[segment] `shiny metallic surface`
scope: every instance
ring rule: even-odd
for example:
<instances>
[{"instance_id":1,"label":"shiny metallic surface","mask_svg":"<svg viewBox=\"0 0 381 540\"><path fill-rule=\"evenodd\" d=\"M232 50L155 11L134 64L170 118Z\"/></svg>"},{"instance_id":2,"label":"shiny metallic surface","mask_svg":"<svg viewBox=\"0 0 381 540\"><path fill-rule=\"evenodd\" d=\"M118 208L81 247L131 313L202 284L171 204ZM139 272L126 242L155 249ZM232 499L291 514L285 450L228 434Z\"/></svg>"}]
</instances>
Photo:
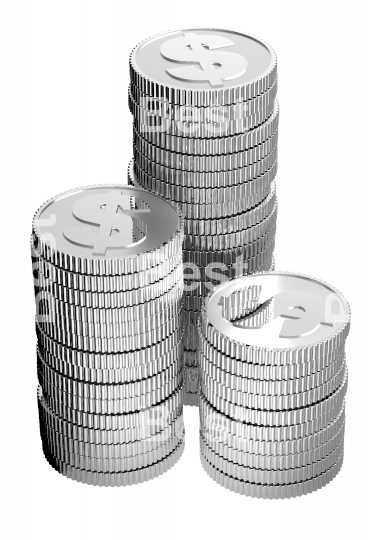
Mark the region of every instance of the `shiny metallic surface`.
<instances>
[{"instance_id":1,"label":"shiny metallic surface","mask_svg":"<svg viewBox=\"0 0 381 540\"><path fill-rule=\"evenodd\" d=\"M161 199L134 189L118 186L97 186L80 189L65 193L49 201L38 210L33 221L33 231L40 240L60 252L84 258L115 258L115 252L119 258L143 254L158 248L175 234L178 226L179 218L176 210ZM147 227L147 239L142 243L137 244L132 240L133 218L141 219ZM132 196L148 205L146 209L135 209L131 200ZM157 226L158 216L163 213L167 213L167 220L163 222L162 228ZM83 227L84 223L99 225L98 229L92 230L89 225ZM117 229L119 225L121 230Z\"/></svg>"},{"instance_id":2,"label":"shiny metallic surface","mask_svg":"<svg viewBox=\"0 0 381 540\"><path fill-rule=\"evenodd\" d=\"M177 463L183 453L185 444L184 440L163 459L153 462L149 465L130 470L104 472L96 471L85 468L80 468L67 463L52 453L49 447L43 442L43 450L46 458L53 468L66 477L79 482L94 486L113 487L129 486L151 480L165 473Z\"/></svg>"},{"instance_id":3,"label":"shiny metallic surface","mask_svg":"<svg viewBox=\"0 0 381 540\"><path fill-rule=\"evenodd\" d=\"M139 164L143 163L144 158L148 159L159 165L188 171L205 172L221 172L249 166L262 160L276 148L278 136L278 132L276 132L268 139L259 145L240 152L216 156L190 156L164 150L147 142L135 132L134 142L135 146L135 161Z\"/></svg>"},{"instance_id":4,"label":"shiny metallic surface","mask_svg":"<svg viewBox=\"0 0 381 540\"><path fill-rule=\"evenodd\" d=\"M272 499L283 499L297 497L311 493L325 486L337 476L343 464L343 452L334 464L322 473L305 481L295 482L275 485L251 483L245 480L240 480L221 471L203 455L202 451L200 455L202 465L206 473L214 480L223 487L239 494L255 498Z\"/></svg>"},{"instance_id":5,"label":"shiny metallic surface","mask_svg":"<svg viewBox=\"0 0 381 540\"><path fill-rule=\"evenodd\" d=\"M350 324L350 307L344 296L333 287L319 280L306 276L282 272L266 272L234 279L217 286L206 298L197 323L198 332L187 330L184 344L195 346L199 373L200 453L202 465L209 476L228 489L247 496L263 498L289 498L309 493L327 484L339 471L343 462L345 422L345 400L348 384L348 371L346 363L345 344ZM186 320L194 323L194 317L186 314Z\"/></svg>"},{"instance_id":6,"label":"shiny metallic surface","mask_svg":"<svg viewBox=\"0 0 381 540\"><path fill-rule=\"evenodd\" d=\"M215 121L214 106L207 107L205 115L208 121L201 122L197 121L199 114L196 113L196 121L193 121L193 112L190 116L190 122L187 117L183 120L175 120L168 118L163 118L155 115L148 111L143 109L130 98L129 102L130 110L135 118L134 126L144 131L151 131L153 130L167 133L174 136L186 136L190 138L212 138L239 135L242 132L260 127L264 123L271 117L275 101L268 103L258 112L245 116L238 114L238 118L225 120L224 110L217 109L217 122ZM179 117L183 117L182 112Z\"/></svg>"},{"instance_id":7,"label":"shiny metallic surface","mask_svg":"<svg viewBox=\"0 0 381 540\"><path fill-rule=\"evenodd\" d=\"M155 97L168 96L170 101L175 104L192 104L198 106L207 106L213 104L226 104L233 103L238 99L251 99L267 90L276 79L277 65L275 53L266 43L252 36L233 31L215 28L186 28L156 35L146 39L132 51L130 59L131 82L145 94ZM212 63L218 63L221 67L217 71ZM201 65L203 69L196 69L195 63Z\"/></svg>"},{"instance_id":8,"label":"shiny metallic surface","mask_svg":"<svg viewBox=\"0 0 381 540\"><path fill-rule=\"evenodd\" d=\"M150 285L159 281L172 272L182 262L182 254L180 250L175 256L164 261L144 271L127 274L120 276L99 276L80 274L64 270L53 265L40 257L31 245L31 253L34 273L35 285L40 279L43 284L45 280L50 280L58 285L72 289L94 292L111 293L132 290ZM144 236L144 225L143 228L142 226Z\"/></svg>"},{"instance_id":9,"label":"shiny metallic surface","mask_svg":"<svg viewBox=\"0 0 381 540\"><path fill-rule=\"evenodd\" d=\"M341 384L332 394L321 400L313 404L299 408L288 409L286 408L282 410L253 408L243 405L239 405L229 400L214 392L201 381L200 386L201 392L214 408L233 419L238 421L270 426L287 427L295 424L311 422L316 430L322 429L327 421L331 422L341 409L345 398L348 386L348 377L346 376ZM257 405L263 406L265 399Z\"/></svg>"},{"instance_id":10,"label":"shiny metallic surface","mask_svg":"<svg viewBox=\"0 0 381 540\"><path fill-rule=\"evenodd\" d=\"M60 268L80 273L94 275L116 275L132 273L153 267L179 251L182 241L182 219L176 206L137 188L114 185L82 188L64 193L47 201L35 214L32 225L33 246L39 255ZM134 220L142 221L146 229L146 236L138 242L133 239ZM89 225L98 226L95 230Z\"/></svg>"},{"instance_id":11,"label":"shiny metallic surface","mask_svg":"<svg viewBox=\"0 0 381 540\"><path fill-rule=\"evenodd\" d=\"M166 401L157 405L126 415L112 415L106 414L98 415L90 413L86 413L58 404L59 412L55 413L48 404L40 386L38 386L37 395L40 414L45 422L49 424L56 431L76 439L101 444L105 443L114 444L141 440L152 434L156 434L177 417L182 414L183 398L183 387L181 384Z\"/></svg>"},{"instance_id":12,"label":"shiny metallic surface","mask_svg":"<svg viewBox=\"0 0 381 540\"><path fill-rule=\"evenodd\" d=\"M144 156L130 168L130 181L134 184L139 183L142 179L148 182L146 176L158 179L165 183L169 183L176 186L188 187L213 188L235 187L242 184L246 184L252 180L257 187L257 192L259 191L258 186L264 183L264 179L257 178L264 176L266 179L271 178L270 183L275 179L270 172L270 169L273 174L277 167L276 159L277 155L276 148L266 155L262 160L237 169L223 170L215 172L193 171L178 169L173 169L154 162L148 159ZM272 159L269 165L270 156ZM202 197L202 193L198 197Z\"/></svg>"},{"instance_id":13,"label":"shiny metallic surface","mask_svg":"<svg viewBox=\"0 0 381 540\"><path fill-rule=\"evenodd\" d=\"M191 105L175 106L165 99L159 99L143 94L135 85L130 85L129 92L129 104L132 115L138 106L153 116L179 121L190 120L193 122L225 121L236 120L248 116L250 116L267 107L273 102L277 92L277 82L276 80L270 88L255 98L223 106L205 107L200 107Z\"/></svg>"},{"instance_id":14,"label":"shiny metallic surface","mask_svg":"<svg viewBox=\"0 0 381 540\"><path fill-rule=\"evenodd\" d=\"M270 455L244 451L231 448L227 444L211 440L209 437L203 439L203 443L218 456L228 461L244 467L248 467L252 469L271 470L293 469L315 463L328 455L339 445L341 445L344 437L344 427L342 427L333 437L323 444L312 449L304 452Z\"/></svg>"},{"instance_id":15,"label":"shiny metallic surface","mask_svg":"<svg viewBox=\"0 0 381 540\"><path fill-rule=\"evenodd\" d=\"M277 170L277 162L267 171L249 182L245 182L237 185L228 187L220 186L217 190L214 188L205 188L201 190L197 188L173 185L174 182L169 178L165 181L158 180L157 176L166 177L167 173L172 174L172 169L165 167L155 165L154 163L137 159L136 162L136 167L144 166L146 170L138 169L138 176L140 181L144 187L164 196L172 199L181 203L186 203L198 205L222 204L232 200L237 201L235 206L232 206L232 212L237 213L241 211L255 206L263 200L263 192L268 193L268 189L275 177ZM245 207L242 203L242 197L248 199ZM189 211L184 213L185 217L189 216ZM192 177L188 180L192 183ZM191 177L192 173L188 175Z\"/></svg>"},{"instance_id":16,"label":"shiny metallic surface","mask_svg":"<svg viewBox=\"0 0 381 540\"><path fill-rule=\"evenodd\" d=\"M247 415L241 419L236 419L229 417L210 404L204 396L200 393L200 415L201 423L204 427L204 436L208 432L212 438L229 442L231 446L250 450L256 448L257 441L262 441L268 447L275 446L285 448L285 443L290 444L290 449L294 444L310 440L309 450L314 445L320 444L322 434L332 426L343 413L345 405L344 398L335 401L331 400L330 406L321 410L310 411L309 418L305 415L301 422L294 414L293 422L286 423L290 415L283 415L283 424L271 425L268 421L262 424L251 422ZM319 411L325 413L318 416ZM268 420L271 415L267 415Z\"/></svg>"},{"instance_id":17,"label":"shiny metallic surface","mask_svg":"<svg viewBox=\"0 0 381 540\"><path fill-rule=\"evenodd\" d=\"M278 168L278 142L279 106L276 97L278 87L277 62L274 51L264 42L248 34L215 28L193 28L166 32L147 39L133 49L130 59L129 107L133 117L134 159L129 168L128 181L130 185L143 188L179 205L184 217L185 233L184 248L184 309L199 313L204 297L223 280L260 271L268 271L273 265L277 211L275 180ZM186 352L184 364L189 376L185 383L186 404L197 404L195 382L198 341L196 322L185 323L184 344ZM138 239L144 233L137 224Z\"/></svg>"},{"instance_id":18,"label":"shiny metallic surface","mask_svg":"<svg viewBox=\"0 0 381 540\"><path fill-rule=\"evenodd\" d=\"M31 252L36 309L38 404L42 445L46 459L58 472L76 481L99 486L130 485L157 477L175 464L184 450L183 405L198 406L200 419L200 460L207 474L226 489L255 498L288 498L307 494L328 484L338 473L344 460L345 400L349 381L345 347L350 325L350 307L343 295L330 285L310 277L273 270L278 208L275 182L278 169L279 105L277 101L278 75L276 54L265 42L245 33L215 28L191 28L165 32L142 41L131 53L128 104L133 117L133 159L129 165L127 186L106 185L75 189L48 200L37 212L32 223Z\"/></svg>"},{"instance_id":19,"label":"shiny metallic surface","mask_svg":"<svg viewBox=\"0 0 381 540\"><path fill-rule=\"evenodd\" d=\"M273 349L281 351L288 351L301 348L312 348L322 342L328 342L339 341L342 335L344 340L350 324L350 309L347 301L336 289L322 282L306 276L287 273L278 273L274 272L270 274L260 274L231 281L220 286L208 299L202 318L204 322L203 329L209 324L222 336L228 340L233 340L258 349ZM271 298L274 303L274 319L270 325L261 326L253 332L248 332L239 328L224 317L221 300L241 289L249 289L257 287L258 293L256 299L261 304Z\"/></svg>"},{"instance_id":20,"label":"shiny metallic surface","mask_svg":"<svg viewBox=\"0 0 381 540\"><path fill-rule=\"evenodd\" d=\"M47 460L56 470L72 479L94 485L113 486L129 485L154 478L174 465L181 456L184 446L183 406L184 398L182 299L184 285L182 259L183 221L178 206L140 189L111 185L77 189L54 198L40 208L34 217L32 229L31 252L36 308L38 399L42 445Z\"/></svg>"},{"instance_id":21,"label":"shiny metallic surface","mask_svg":"<svg viewBox=\"0 0 381 540\"><path fill-rule=\"evenodd\" d=\"M135 122L137 134L144 134L144 138L156 146L174 152L198 156L229 154L246 150L251 148L260 144L272 136L278 128L279 122L279 103L275 101L274 109L270 117L263 123L255 129L231 136L226 136L211 138L199 138L187 136L187 132L182 136L178 136L169 134L165 131L151 130L143 130L144 126L140 125Z\"/></svg>"},{"instance_id":22,"label":"shiny metallic surface","mask_svg":"<svg viewBox=\"0 0 381 540\"><path fill-rule=\"evenodd\" d=\"M47 336L37 323L36 331L39 350L43 357L45 353L55 357L57 362L63 362L86 369L99 369L103 370L108 369L118 370L143 367L157 361L166 355L175 347L181 343L183 332L182 328L178 329L165 339L161 341L149 348L130 351L125 351L118 354L114 353L113 355L76 350L56 342Z\"/></svg>"},{"instance_id":23,"label":"shiny metallic surface","mask_svg":"<svg viewBox=\"0 0 381 540\"><path fill-rule=\"evenodd\" d=\"M292 468L278 469L274 470L249 467L232 462L220 456L210 449L201 437L201 451L205 458L219 470L227 475L252 484L279 485L306 481L323 473L337 462L340 456L343 452L343 440L337 443L333 450L328 454L319 460L308 465Z\"/></svg>"}]
</instances>

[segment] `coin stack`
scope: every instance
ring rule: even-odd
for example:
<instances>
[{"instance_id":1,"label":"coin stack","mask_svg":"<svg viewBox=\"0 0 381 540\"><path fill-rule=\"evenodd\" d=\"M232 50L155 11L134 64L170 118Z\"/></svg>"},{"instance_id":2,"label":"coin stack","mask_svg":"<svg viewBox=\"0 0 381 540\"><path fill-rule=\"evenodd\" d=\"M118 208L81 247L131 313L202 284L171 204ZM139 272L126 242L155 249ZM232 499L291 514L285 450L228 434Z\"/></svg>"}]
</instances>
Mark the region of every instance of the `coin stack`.
<instances>
[{"instance_id":1,"label":"coin stack","mask_svg":"<svg viewBox=\"0 0 381 540\"><path fill-rule=\"evenodd\" d=\"M134 484L154 478L171 468L181 456L184 446L183 422L182 317L183 276L182 261L183 222L177 206L143 190L126 186L106 185L78 189L56 196L40 207L33 220L31 246L37 313L36 317L38 386L38 401L43 451L49 463L63 475L84 483L103 486L117 486ZM140 232L139 241L134 240L136 226Z\"/></svg>"},{"instance_id":2,"label":"coin stack","mask_svg":"<svg viewBox=\"0 0 381 540\"><path fill-rule=\"evenodd\" d=\"M202 465L209 476L222 486L240 494L261 498L289 498L309 493L323 487L338 474L343 461L345 418L345 395L347 390L348 378L345 356L345 345L350 323L350 308L344 297L332 287L320 281L297 274L279 273L265 273L239 278L221 285L206 298L199 323L200 345L199 358L200 380L200 453Z\"/></svg>"},{"instance_id":3,"label":"coin stack","mask_svg":"<svg viewBox=\"0 0 381 540\"><path fill-rule=\"evenodd\" d=\"M213 28L170 31L147 39L133 50L130 59L131 84L129 94L129 105L134 118L134 160L129 171L129 183L141 186L181 205L185 223L184 258L185 304L184 358L186 373L185 403L197 405L197 323L203 299L213 286L226 279L259 271L267 271L272 267L276 225L277 205L274 180L277 172L278 106L276 101L277 85L277 65L275 53L267 44L247 34Z\"/></svg>"}]
</instances>

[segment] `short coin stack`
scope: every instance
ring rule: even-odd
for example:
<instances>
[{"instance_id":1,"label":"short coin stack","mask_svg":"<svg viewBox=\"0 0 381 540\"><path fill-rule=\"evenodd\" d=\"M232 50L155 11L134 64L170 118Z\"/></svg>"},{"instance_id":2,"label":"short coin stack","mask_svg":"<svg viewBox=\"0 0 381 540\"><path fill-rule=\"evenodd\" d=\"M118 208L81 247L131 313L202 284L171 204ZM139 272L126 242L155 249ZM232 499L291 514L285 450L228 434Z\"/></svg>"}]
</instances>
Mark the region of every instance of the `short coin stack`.
<instances>
[{"instance_id":1,"label":"short coin stack","mask_svg":"<svg viewBox=\"0 0 381 540\"><path fill-rule=\"evenodd\" d=\"M134 117L134 161L130 168L129 179L132 184L141 186L181 205L185 220L184 263L185 293L185 309L184 360L186 368L186 386L185 403L197 405L197 323L203 299L214 285L228 278L271 269L273 263L277 210L275 179L277 170L278 106L276 101L277 85L277 62L273 50L262 41L247 34L213 28L195 28L168 32L146 39L133 50L130 60L131 83L129 97L130 109Z\"/></svg>"},{"instance_id":2,"label":"short coin stack","mask_svg":"<svg viewBox=\"0 0 381 540\"><path fill-rule=\"evenodd\" d=\"M41 437L46 458L55 469L74 480L94 485L109 486L129 485L151 479L171 468L181 456L184 445L183 421L182 320L183 273L182 262L183 221L175 205L141 189L114 185L104 185L77 189L57 196L40 207L33 220L31 247L37 311L36 322L37 341L38 397ZM141 231L137 242L135 229Z\"/></svg>"},{"instance_id":3,"label":"short coin stack","mask_svg":"<svg viewBox=\"0 0 381 540\"><path fill-rule=\"evenodd\" d=\"M350 323L350 308L344 297L330 285L305 276L283 273L267 273L239 278L221 285L206 299L199 326L200 340L199 362L200 376L200 447L202 464L207 474L224 487L241 494L261 498L289 498L309 493L324 486L336 476L343 462L345 416L345 397L348 381L345 353L345 345Z\"/></svg>"}]
</instances>

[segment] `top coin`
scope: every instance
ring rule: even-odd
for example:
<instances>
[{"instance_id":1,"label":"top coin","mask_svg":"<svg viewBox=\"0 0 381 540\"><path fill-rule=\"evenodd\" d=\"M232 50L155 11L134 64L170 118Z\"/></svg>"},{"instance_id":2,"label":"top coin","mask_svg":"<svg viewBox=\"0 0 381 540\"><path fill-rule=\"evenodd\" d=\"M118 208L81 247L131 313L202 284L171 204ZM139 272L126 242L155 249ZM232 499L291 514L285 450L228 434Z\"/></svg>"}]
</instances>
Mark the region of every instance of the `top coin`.
<instances>
[{"instance_id":1,"label":"top coin","mask_svg":"<svg viewBox=\"0 0 381 540\"><path fill-rule=\"evenodd\" d=\"M135 47L130 56L130 71L132 83L142 92L147 95L168 100L173 104L202 106L231 104L251 99L261 94L273 85L277 76L277 64L275 52L264 42L250 35L234 31L215 28L190 28L166 32L150 37Z\"/></svg>"},{"instance_id":2,"label":"top coin","mask_svg":"<svg viewBox=\"0 0 381 540\"><path fill-rule=\"evenodd\" d=\"M183 223L177 206L153 194L138 188L121 185L103 185L80 188L61 194L51 199L39 208L33 219L33 241L36 251L43 257L57 266L75 272L96 275L118 275L140 271L155 266L180 250L183 237ZM133 233L136 226L143 233L137 242L134 238Z\"/></svg>"},{"instance_id":3,"label":"top coin","mask_svg":"<svg viewBox=\"0 0 381 540\"><path fill-rule=\"evenodd\" d=\"M204 336L219 348L222 347L233 356L242 355L247 347L257 351L258 357L277 360L283 363L281 356L290 356L291 350L302 353L304 349L311 354L318 351L323 354L343 345L348 333L350 320L350 307L343 295L334 288L323 282L303 275L277 272L263 274L258 274L232 280L224 283L215 289L205 301L201 319L201 328ZM273 315L265 324L258 326L247 324L244 318L237 321L229 321L230 306L237 304L237 300L242 304L242 308L247 314L246 319L255 318L255 309L271 300ZM305 357L300 353L300 360L305 362Z\"/></svg>"}]
</instances>

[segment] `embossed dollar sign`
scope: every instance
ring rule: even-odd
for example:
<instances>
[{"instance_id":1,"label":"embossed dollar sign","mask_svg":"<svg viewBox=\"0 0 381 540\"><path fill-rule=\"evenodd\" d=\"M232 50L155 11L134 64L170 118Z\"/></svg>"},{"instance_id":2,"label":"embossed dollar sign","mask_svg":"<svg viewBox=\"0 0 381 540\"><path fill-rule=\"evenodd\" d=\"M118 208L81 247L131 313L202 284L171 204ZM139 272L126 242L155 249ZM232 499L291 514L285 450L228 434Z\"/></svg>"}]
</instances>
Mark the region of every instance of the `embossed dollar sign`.
<instances>
[{"instance_id":1,"label":"embossed dollar sign","mask_svg":"<svg viewBox=\"0 0 381 540\"><path fill-rule=\"evenodd\" d=\"M73 204L72 211L73 215L80 221L99 226L95 231L90 227L63 227L63 234L67 240L76 244L88 247L93 247L93 254L98 255L104 255L108 249L117 249L126 248L144 242L147 237L145 236L137 242L133 239L133 223L131 218L135 217L144 220L144 214L150 213L150 209L139 209L131 208L131 201L130 196L123 195L123 192L110 191L110 193L92 195L79 199Z\"/></svg>"},{"instance_id":2,"label":"embossed dollar sign","mask_svg":"<svg viewBox=\"0 0 381 540\"><path fill-rule=\"evenodd\" d=\"M195 66L188 66L166 69L167 73L175 78L190 81L208 81L212 87L223 86L225 80L230 80L241 76L246 72L248 64L246 58L239 54L227 51L221 51L217 49L234 45L232 41L225 37L218 35L203 35L190 32L185 32L183 36L171 39L163 43L159 49L163 57L174 62L199 64L199 67Z\"/></svg>"},{"instance_id":3,"label":"embossed dollar sign","mask_svg":"<svg viewBox=\"0 0 381 540\"><path fill-rule=\"evenodd\" d=\"M271 336L272 333L280 338L295 339L316 332L320 326L334 327L334 322L325 322L324 304L319 298L314 295L299 291L288 291L278 293L273 297L274 313L270 323L259 328L262 333L267 333ZM250 319L254 320L252 328L256 328L255 321L256 314L255 311L245 317L239 322L232 322L235 327L249 328ZM247 311L251 310L250 304L247 304Z\"/></svg>"}]
</instances>

